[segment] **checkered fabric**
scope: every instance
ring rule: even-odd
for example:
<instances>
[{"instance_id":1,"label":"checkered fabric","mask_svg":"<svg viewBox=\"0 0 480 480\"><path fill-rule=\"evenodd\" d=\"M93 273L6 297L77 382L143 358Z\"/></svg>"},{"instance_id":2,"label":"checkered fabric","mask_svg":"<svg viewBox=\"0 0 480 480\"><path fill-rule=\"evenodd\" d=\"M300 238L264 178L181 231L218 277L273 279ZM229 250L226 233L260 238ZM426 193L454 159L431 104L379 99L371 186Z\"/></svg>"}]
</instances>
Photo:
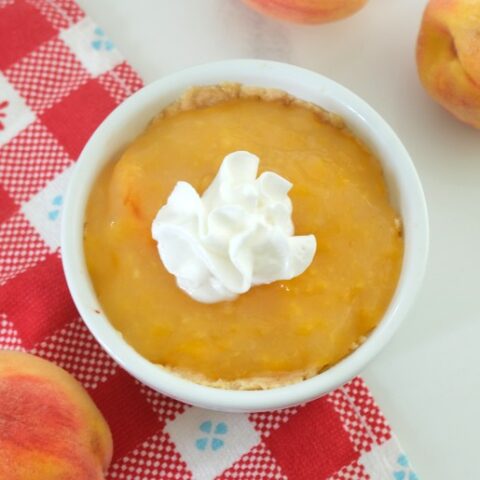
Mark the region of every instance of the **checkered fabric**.
<instances>
[{"instance_id":1,"label":"checkered fabric","mask_svg":"<svg viewBox=\"0 0 480 480\"><path fill-rule=\"evenodd\" d=\"M329 395L308 404L280 411L249 414L227 414L194 408L154 392L127 374L107 355L92 337L81 320L68 292L60 260L59 228L64 193L76 158L92 132L111 110L142 85L142 81L124 60L104 31L90 20L72 0L0 0L0 348L30 351L55 363L74 375L87 389L106 418L113 433L115 453L107 478L123 480L196 479L268 479L351 480L378 479L415 480L415 476L383 416L362 380L357 378Z\"/></svg>"}]
</instances>

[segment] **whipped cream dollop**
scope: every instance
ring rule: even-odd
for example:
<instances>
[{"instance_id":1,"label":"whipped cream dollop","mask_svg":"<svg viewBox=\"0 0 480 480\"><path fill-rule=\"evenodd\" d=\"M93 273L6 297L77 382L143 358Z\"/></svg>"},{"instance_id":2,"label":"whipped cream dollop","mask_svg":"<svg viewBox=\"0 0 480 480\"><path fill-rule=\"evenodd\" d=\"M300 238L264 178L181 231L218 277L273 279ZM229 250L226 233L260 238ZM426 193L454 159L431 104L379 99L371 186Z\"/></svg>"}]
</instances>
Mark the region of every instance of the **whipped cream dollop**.
<instances>
[{"instance_id":1,"label":"whipped cream dollop","mask_svg":"<svg viewBox=\"0 0 480 480\"><path fill-rule=\"evenodd\" d=\"M254 286L293 278L303 273L312 262L316 249L315 235L294 236L294 226L292 220L292 204L288 194L293 184L274 172L264 172L257 178L259 157L245 151L237 151L226 156L215 178L201 197L188 182L178 181L168 199L167 204L160 209L152 225L152 236L156 240L160 257L166 269L176 277L178 286L198 302L211 303L234 299Z\"/></svg>"}]
</instances>

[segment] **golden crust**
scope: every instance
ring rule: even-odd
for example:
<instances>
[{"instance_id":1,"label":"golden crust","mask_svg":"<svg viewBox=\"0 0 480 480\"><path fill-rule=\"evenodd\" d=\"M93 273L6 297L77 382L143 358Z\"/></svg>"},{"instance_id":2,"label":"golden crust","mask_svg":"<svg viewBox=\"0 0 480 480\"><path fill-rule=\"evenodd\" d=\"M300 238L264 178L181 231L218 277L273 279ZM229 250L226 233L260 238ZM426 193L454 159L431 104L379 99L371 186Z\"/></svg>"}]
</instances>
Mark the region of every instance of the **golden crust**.
<instances>
[{"instance_id":1,"label":"golden crust","mask_svg":"<svg viewBox=\"0 0 480 480\"><path fill-rule=\"evenodd\" d=\"M223 83L218 85L198 86L189 88L179 99L167 107L159 114L157 118L163 118L172 116L180 112L185 111L209 107L220 103L237 99L243 99L252 98L267 101L280 101L287 105L294 105L309 109L319 116L323 120L338 128L344 128L345 124L342 118L339 116L311 103L298 99L284 91L278 89L257 87L244 85L237 83Z\"/></svg>"},{"instance_id":2,"label":"golden crust","mask_svg":"<svg viewBox=\"0 0 480 480\"><path fill-rule=\"evenodd\" d=\"M319 371L313 368L300 371L280 373L274 374L270 376L262 376L247 378L241 378L233 380L225 380L221 379L213 380L208 378L204 375L190 370L167 367L159 365L162 368L181 377L199 384L216 388L232 390L264 390L281 387L299 382L315 376Z\"/></svg>"}]
</instances>

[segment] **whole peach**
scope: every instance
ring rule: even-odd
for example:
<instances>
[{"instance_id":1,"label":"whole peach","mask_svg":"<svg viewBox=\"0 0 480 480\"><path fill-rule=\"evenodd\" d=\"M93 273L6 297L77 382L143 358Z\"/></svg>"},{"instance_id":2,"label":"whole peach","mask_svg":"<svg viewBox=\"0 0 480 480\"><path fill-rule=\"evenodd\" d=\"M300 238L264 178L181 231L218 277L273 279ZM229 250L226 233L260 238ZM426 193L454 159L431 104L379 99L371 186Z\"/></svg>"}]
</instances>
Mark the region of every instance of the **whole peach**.
<instances>
[{"instance_id":1,"label":"whole peach","mask_svg":"<svg viewBox=\"0 0 480 480\"><path fill-rule=\"evenodd\" d=\"M319 24L334 21L352 15L366 4L367 0L244 0L246 4L261 13L277 18L293 22L309 24Z\"/></svg>"},{"instance_id":2,"label":"whole peach","mask_svg":"<svg viewBox=\"0 0 480 480\"><path fill-rule=\"evenodd\" d=\"M425 88L433 98L460 120L475 127L480 129L480 0L430 0L425 11L417 44L417 64L420 78Z\"/></svg>"},{"instance_id":3,"label":"whole peach","mask_svg":"<svg viewBox=\"0 0 480 480\"><path fill-rule=\"evenodd\" d=\"M0 351L0 478L12 480L103 480L112 455L112 440L109 428L101 414L82 386L65 371L51 363L29 354L10 351Z\"/></svg>"}]
</instances>

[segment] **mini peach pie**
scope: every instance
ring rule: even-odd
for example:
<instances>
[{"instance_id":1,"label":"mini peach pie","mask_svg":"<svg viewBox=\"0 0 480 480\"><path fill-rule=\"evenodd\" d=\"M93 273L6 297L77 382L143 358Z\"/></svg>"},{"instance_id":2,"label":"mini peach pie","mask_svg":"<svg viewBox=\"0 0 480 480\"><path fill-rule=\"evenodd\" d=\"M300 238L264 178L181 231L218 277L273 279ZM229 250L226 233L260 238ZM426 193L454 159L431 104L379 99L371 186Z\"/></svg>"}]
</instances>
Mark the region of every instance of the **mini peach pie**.
<instances>
[{"instance_id":1,"label":"mini peach pie","mask_svg":"<svg viewBox=\"0 0 480 480\"><path fill-rule=\"evenodd\" d=\"M380 321L394 293L400 273L403 254L402 222L391 204L379 159L346 127L340 117L280 91L229 84L193 88L155 117L146 130L103 170L93 188L86 211L84 246L88 269L99 300L108 319L130 345L151 362L198 383L230 389L257 389L270 388L306 379L335 364L360 345Z\"/></svg>"}]
</instances>

